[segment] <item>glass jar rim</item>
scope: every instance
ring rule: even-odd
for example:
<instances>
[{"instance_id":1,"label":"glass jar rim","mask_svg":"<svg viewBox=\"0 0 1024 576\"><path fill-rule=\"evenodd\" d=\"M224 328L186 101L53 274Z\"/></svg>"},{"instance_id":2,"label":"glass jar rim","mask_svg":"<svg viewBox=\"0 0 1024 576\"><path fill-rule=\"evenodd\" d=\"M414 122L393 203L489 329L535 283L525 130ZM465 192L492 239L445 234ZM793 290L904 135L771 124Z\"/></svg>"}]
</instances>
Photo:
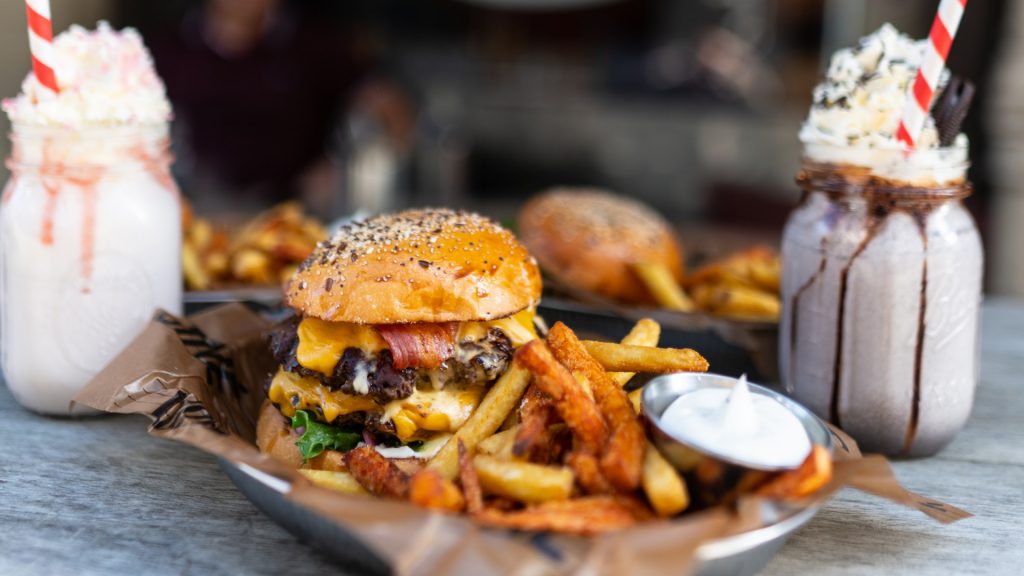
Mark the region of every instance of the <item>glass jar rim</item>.
<instances>
[{"instance_id":1,"label":"glass jar rim","mask_svg":"<svg viewBox=\"0 0 1024 576\"><path fill-rule=\"evenodd\" d=\"M113 125L93 125L77 127L73 126L56 126L20 123L12 123L8 136L12 142L25 138L39 138L54 137L67 138L72 135L75 140L108 139L115 138L147 137L164 137L169 136L169 128L167 123L153 124Z\"/></svg>"},{"instance_id":2,"label":"glass jar rim","mask_svg":"<svg viewBox=\"0 0 1024 576\"><path fill-rule=\"evenodd\" d=\"M823 192L838 196L854 195L912 201L939 201L964 199L972 194L973 186L965 176L969 163L962 163L964 178L945 181L930 181L919 179L910 181L894 179L878 175L870 168L853 165L820 162L804 157L802 166L795 179L797 184L806 192Z\"/></svg>"},{"instance_id":3,"label":"glass jar rim","mask_svg":"<svg viewBox=\"0 0 1024 576\"><path fill-rule=\"evenodd\" d=\"M165 162L169 165L173 161L167 124L92 126L81 128L53 126L14 124L9 134L12 150L4 165L13 173L21 172L47 174L53 176L69 176L101 170L105 172L119 172L151 169L151 162ZM55 165L46 165L47 150L56 151ZM95 150L101 151L98 157Z\"/></svg>"}]
</instances>

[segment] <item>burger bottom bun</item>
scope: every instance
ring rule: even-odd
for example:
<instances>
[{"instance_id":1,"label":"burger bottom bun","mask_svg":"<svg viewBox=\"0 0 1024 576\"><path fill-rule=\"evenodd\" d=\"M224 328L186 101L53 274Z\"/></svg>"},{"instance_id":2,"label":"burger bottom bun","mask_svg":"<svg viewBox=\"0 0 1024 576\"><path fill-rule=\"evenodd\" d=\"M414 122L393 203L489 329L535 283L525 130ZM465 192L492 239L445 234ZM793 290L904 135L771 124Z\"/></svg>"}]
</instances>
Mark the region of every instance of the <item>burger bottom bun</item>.
<instances>
[{"instance_id":1,"label":"burger bottom bun","mask_svg":"<svg viewBox=\"0 0 1024 576\"><path fill-rule=\"evenodd\" d=\"M256 444L260 451L286 463L295 468L302 468L318 470L343 471L347 470L344 454L338 451L328 449L316 457L304 463L297 444L300 436L291 426L289 419L282 414L268 399L262 405L256 427Z\"/></svg>"},{"instance_id":2,"label":"burger bottom bun","mask_svg":"<svg viewBox=\"0 0 1024 576\"><path fill-rule=\"evenodd\" d=\"M328 449L304 463L297 444L300 436L291 426L290 421L269 400L265 400L260 410L256 428L256 443L259 450L263 453L282 461L295 468L335 471L347 471L344 452ZM403 471L411 474L422 468L424 461L416 458L396 458L390 460Z\"/></svg>"}]
</instances>

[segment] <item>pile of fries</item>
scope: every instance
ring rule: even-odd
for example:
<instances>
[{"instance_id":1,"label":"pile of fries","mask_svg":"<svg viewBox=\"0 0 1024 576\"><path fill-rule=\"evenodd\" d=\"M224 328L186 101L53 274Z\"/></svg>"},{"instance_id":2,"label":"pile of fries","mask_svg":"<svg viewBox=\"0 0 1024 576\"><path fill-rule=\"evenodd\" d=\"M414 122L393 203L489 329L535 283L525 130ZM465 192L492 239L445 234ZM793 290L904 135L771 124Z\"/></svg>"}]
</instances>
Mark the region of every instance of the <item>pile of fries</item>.
<instances>
[{"instance_id":1,"label":"pile of fries","mask_svg":"<svg viewBox=\"0 0 1024 576\"><path fill-rule=\"evenodd\" d=\"M387 459L367 445L338 456L337 470L302 471L313 483L340 491L405 500L432 509L467 513L481 524L512 529L591 535L624 528L648 519L673 517L687 510L690 500L687 481L700 481L696 471L682 476L647 439L638 412L636 391L628 395L624 388L636 372L707 371L707 362L694 350L656 348L661 327L652 320L640 320L620 344L580 340L565 324L555 323L544 340L534 340L518 350L511 367L490 389L475 412L434 457L428 461ZM774 498L797 498L814 492L831 479L831 458L825 450L816 450L798 470L761 475L743 490Z\"/></svg>"},{"instance_id":2,"label":"pile of fries","mask_svg":"<svg viewBox=\"0 0 1024 576\"><path fill-rule=\"evenodd\" d=\"M663 266L642 263L636 264L633 268L660 306L669 309L688 312L701 311L716 315L748 320L777 321L781 309L780 294L781 263L778 255L768 247L755 246L699 268L688 276L684 286L680 286L670 272Z\"/></svg>"},{"instance_id":3,"label":"pile of fries","mask_svg":"<svg viewBox=\"0 0 1024 576\"><path fill-rule=\"evenodd\" d=\"M319 241L326 239L327 233L319 222L305 215L297 202L285 202L260 214L247 224L231 239L225 231L216 228L207 220L191 216L190 211L186 211L183 240L183 270L186 287L191 290L204 290L241 285L276 285L292 274L297 266L311 253Z\"/></svg>"}]
</instances>

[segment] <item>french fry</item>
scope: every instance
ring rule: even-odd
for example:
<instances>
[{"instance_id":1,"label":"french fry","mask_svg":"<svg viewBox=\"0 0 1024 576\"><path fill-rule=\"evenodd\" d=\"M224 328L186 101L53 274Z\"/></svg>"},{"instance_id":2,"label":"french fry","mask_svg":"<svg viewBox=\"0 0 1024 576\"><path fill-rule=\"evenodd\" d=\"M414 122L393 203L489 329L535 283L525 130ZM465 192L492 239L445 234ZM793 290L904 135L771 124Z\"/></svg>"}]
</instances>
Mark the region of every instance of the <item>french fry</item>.
<instances>
[{"instance_id":1,"label":"french fry","mask_svg":"<svg viewBox=\"0 0 1024 576\"><path fill-rule=\"evenodd\" d=\"M659 516L666 517L674 516L687 508L689 504L689 496L685 482L678 472L648 440L646 444L641 481L641 485L652 507ZM658 333L637 333L642 321L622 340L623 344L646 346L653 346L657 345ZM635 413L640 414L642 408L641 403L642 387L627 394ZM656 328L660 328L655 322L648 320ZM581 476L578 470L576 476Z\"/></svg>"},{"instance_id":2,"label":"french fry","mask_svg":"<svg viewBox=\"0 0 1024 576\"><path fill-rule=\"evenodd\" d=\"M186 242L182 244L182 269L186 284L190 290L207 290L211 285L211 279L204 268L197 250L190 244Z\"/></svg>"},{"instance_id":3,"label":"french fry","mask_svg":"<svg viewBox=\"0 0 1024 576\"><path fill-rule=\"evenodd\" d=\"M778 257L767 260L752 261L749 266L749 276L754 285L761 289L774 294L780 294L781 266L781 262Z\"/></svg>"},{"instance_id":4,"label":"french fry","mask_svg":"<svg viewBox=\"0 0 1024 576\"><path fill-rule=\"evenodd\" d=\"M781 307L778 296L755 288L740 286L704 285L693 288L694 297L701 307L715 314L739 318L761 320L769 320L778 319Z\"/></svg>"},{"instance_id":5,"label":"french fry","mask_svg":"<svg viewBox=\"0 0 1024 576\"><path fill-rule=\"evenodd\" d=\"M687 296L669 270L664 264L654 263L637 263L632 265L633 271L645 286L659 306L667 309L686 312L690 312L697 309L692 300Z\"/></svg>"},{"instance_id":6,"label":"french fry","mask_svg":"<svg viewBox=\"0 0 1024 576\"><path fill-rule=\"evenodd\" d=\"M485 455L478 455L473 458L474 467L481 487L485 492L527 503L535 503L553 500L566 500L571 495L574 482L574 474L570 469L563 467L547 466L525 462L500 460L494 457Z\"/></svg>"},{"instance_id":7,"label":"french fry","mask_svg":"<svg viewBox=\"0 0 1024 576\"><path fill-rule=\"evenodd\" d=\"M643 504L632 497L607 496L589 496L563 501L553 501L516 511L505 511L490 506L475 518L485 525L531 531L551 531L588 536L625 528L652 516Z\"/></svg>"},{"instance_id":8,"label":"french fry","mask_svg":"<svg viewBox=\"0 0 1024 576\"><path fill-rule=\"evenodd\" d=\"M661 327L656 321L649 319L641 319L634 326L628 334L622 339L620 343L625 345L642 346L656 346L660 338ZM608 375L621 387L625 386L635 374L634 372L613 372Z\"/></svg>"},{"instance_id":9,"label":"french fry","mask_svg":"<svg viewBox=\"0 0 1024 576\"><path fill-rule=\"evenodd\" d=\"M355 479L352 475L346 472L339 471L319 470L301 469L298 471L316 485L325 488L348 494L367 494L367 492Z\"/></svg>"},{"instance_id":10,"label":"french fry","mask_svg":"<svg viewBox=\"0 0 1024 576\"><path fill-rule=\"evenodd\" d=\"M699 353L691 349L656 348L644 346L632 346L614 343L593 341L581 341L588 353L605 369L616 372L645 372L662 373L686 371L701 372L708 370L708 363Z\"/></svg>"},{"instance_id":11,"label":"french fry","mask_svg":"<svg viewBox=\"0 0 1024 576\"><path fill-rule=\"evenodd\" d=\"M797 469L784 472L769 480L756 489L755 493L765 498L793 499L806 496L812 494L830 481L832 476L832 459L828 451L822 446L815 444L807 458Z\"/></svg>"},{"instance_id":12,"label":"french fry","mask_svg":"<svg viewBox=\"0 0 1024 576\"><path fill-rule=\"evenodd\" d=\"M608 431L597 404L584 392L582 387L570 371L557 361L543 341L535 340L528 343L517 351L516 357L534 376L535 384L552 398L555 408L584 450L596 454L606 442Z\"/></svg>"},{"instance_id":13,"label":"french fry","mask_svg":"<svg viewBox=\"0 0 1024 576\"><path fill-rule=\"evenodd\" d=\"M408 495L410 482L408 475L400 470L396 465L380 454L374 448L367 446L362 446L346 453L346 461L350 473L357 482L370 493L375 495L401 499L405 499Z\"/></svg>"},{"instance_id":14,"label":"french fry","mask_svg":"<svg viewBox=\"0 0 1024 576\"><path fill-rule=\"evenodd\" d=\"M657 514L662 517L670 517L680 513L689 506L689 495L684 482L678 473L652 444L648 441L645 450L641 484L649 502Z\"/></svg>"},{"instance_id":15,"label":"french fry","mask_svg":"<svg viewBox=\"0 0 1024 576\"><path fill-rule=\"evenodd\" d=\"M495 433L519 401L530 381L530 373L514 361L509 369L500 377L486 394L477 408L463 425L430 461L427 467L438 471L445 479L452 480L458 475L458 441L462 441L468 450L474 450L479 442Z\"/></svg>"},{"instance_id":16,"label":"french fry","mask_svg":"<svg viewBox=\"0 0 1024 576\"><path fill-rule=\"evenodd\" d=\"M770 288L773 283L771 268L780 266L780 260L775 251L764 246L754 246L742 251L732 254L725 258L705 265L693 272L688 279L688 285L693 286L707 284L715 284L731 286L742 286ZM761 276L760 280L766 282L762 286L757 276ZM755 268L761 269L757 272L753 272Z\"/></svg>"},{"instance_id":17,"label":"french fry","mask_svg":"<svg viewBox=\"0 0 1024 576\"><path fill-rule=\"evenodd\" d=\"M465 508L466 503L462 493L452 482L442 477L436 470L423 469L411 476L409 481L408 496L410 502L425 508L457 512Z\"/></svg>"},{"instance_id":18,"label":"french fry","mask_svg":"<svg viewBox=\"0 0 1024 576\"><path fill-rule=\"evenodd\" d=\"M634 491L640 483L645 443L645 435L624 391L611 379L598 362L594 359L572 331L559 321L550 330L547 339L552 353L557 360L572 372L579 372L590 381L596 403L608 426L608 440L600 453L600 466L602 474L617 488L624 491ZM640 350L651 350L643 347L635 347ZM629 367L618 371L632 371Z\"/></svg>"},{"instance_id":19,"label":"french fry","mask_svg":"<svg viewBox=\"0 0 1024 576\"><path fill-rule=\"evenodd\" d=\"M479 442L476 448L477 453L491 455L495 456L501 459L511 459L513 456L512 449L519 427L520 426L516 425L508 429L498 432L490 436Z\"/></svg>"},{"instance_id":20,"label":"french fry","mask_svg":"<svg viewBox=\"0 0 1024 576\"><path fill-rule=\"evenodd\" d=\"M336 450L328 449L311 459L306 464L311 469L319 470L338 471L344 472L348 470L345 453Z\"/></svg>"},{"instance_id":21,"label":"french fry","mask_svg":"<svg viewBox=\"0 0 1024 576\"><path fill-rule=\"evenodd\" d=\"M460 471L459 476L465 499L467 512L474 515L480 513L483 509L483 502L482 491L476 471L471 458L464 444L459 440L458 449L458 458Z\"/></svg>"},{"instance_id":22,"label":"french fry","mask_svg":"<svg viewBox=\"0 0 1024 576\"><path fill-rule=\"evenodd\" d=\"M268 284L272 282L274 277L270 268L272 264L270 256L254 248L245 248L234 254L231 259L231 271L234 277L245 282L256 284Z\"/></svg>"}]
</instances>

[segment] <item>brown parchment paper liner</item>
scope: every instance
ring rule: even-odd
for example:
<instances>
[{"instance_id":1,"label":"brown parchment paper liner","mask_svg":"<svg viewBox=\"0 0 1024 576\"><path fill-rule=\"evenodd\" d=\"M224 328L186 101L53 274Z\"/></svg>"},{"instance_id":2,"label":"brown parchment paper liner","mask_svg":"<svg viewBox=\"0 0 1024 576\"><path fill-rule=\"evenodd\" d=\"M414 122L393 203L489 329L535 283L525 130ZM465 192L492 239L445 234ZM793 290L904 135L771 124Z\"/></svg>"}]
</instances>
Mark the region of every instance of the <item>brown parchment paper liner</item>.
<instances>
[{"instance_id":1,"label":"brown parchment paper liner","mask_svg":"<svg viewBox=\"0 0 1024 576\"><path fill-rule=\"evenodd\" d=\"M76 401L107 412L144 414L153 420L148 431L153 435L183 441L236 464L244 464L291 484L286 497L342 525L401 574L558 574L582 571L592 574L680 573L692 566L696 549L703 541L759 527L770 503L747 498L731 509L720 507L669 521L657 521L592 539L561 535L534 535L482 528L463 516L438 514L401 502L341 494L316 487L289 466L259 453L254 444L256 418L264 397L263 384L275 368L264 339L271 322L240 304L229 304L183 319L159 311L141 335L83 389ZM862 456L853 440L834 428L836 465L833 481L813 498L793 505L795 509L821 504L843 486L851 486L919 510L946 524L970 515L958 508L913 493L900 486L883 456Z\"/></svg>"}]
</instances>

